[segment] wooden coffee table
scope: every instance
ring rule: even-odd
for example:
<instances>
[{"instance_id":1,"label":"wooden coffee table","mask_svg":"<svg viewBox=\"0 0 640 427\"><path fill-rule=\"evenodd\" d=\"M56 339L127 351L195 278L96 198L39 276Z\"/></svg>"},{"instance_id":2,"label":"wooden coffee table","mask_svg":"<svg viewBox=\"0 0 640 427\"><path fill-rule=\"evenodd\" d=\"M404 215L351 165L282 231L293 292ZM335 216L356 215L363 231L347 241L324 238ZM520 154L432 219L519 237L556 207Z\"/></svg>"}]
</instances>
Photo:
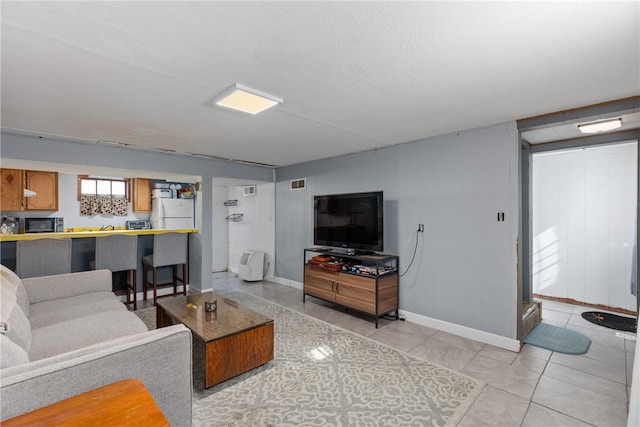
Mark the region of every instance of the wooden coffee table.
<instances>
[{"instance_id":1,"label":"wooden coffee table","mask_svg":"<svg viewBox=\"0 0 640 427\"><path fill-rule=\"evenodd\" d=\"M202 341L205 345L204 369L205 387L208 388L221 382L255 368L274 359L274 325L273 320L242 306L236 302L212 291L200 294L168 299L157 303L156 323L159 328L181 323L190 329L196 338ZM217 300L217 310L213 313L205 312L205 301Z\"/></svg>"}]
</instances>

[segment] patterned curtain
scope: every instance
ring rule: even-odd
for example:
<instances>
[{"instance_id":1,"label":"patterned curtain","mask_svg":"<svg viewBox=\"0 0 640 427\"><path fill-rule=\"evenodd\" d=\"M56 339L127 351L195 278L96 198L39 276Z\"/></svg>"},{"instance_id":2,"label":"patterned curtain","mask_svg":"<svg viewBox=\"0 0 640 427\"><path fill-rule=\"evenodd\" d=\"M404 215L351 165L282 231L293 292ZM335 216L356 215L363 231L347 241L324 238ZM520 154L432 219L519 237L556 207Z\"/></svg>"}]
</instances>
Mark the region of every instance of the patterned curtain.
<instances>
[{"instance_id":1,"label":"patterned curtain","mask_svg":"<svg viewBox=\"0 0 640 427\"><path fill-rule=\"evenodd\" d=\"M102 196L82 195L80 202L80 216L89 216L97 214L119 216L127 216L127 199L120 197Z\"/></svg>"}]
</instances>

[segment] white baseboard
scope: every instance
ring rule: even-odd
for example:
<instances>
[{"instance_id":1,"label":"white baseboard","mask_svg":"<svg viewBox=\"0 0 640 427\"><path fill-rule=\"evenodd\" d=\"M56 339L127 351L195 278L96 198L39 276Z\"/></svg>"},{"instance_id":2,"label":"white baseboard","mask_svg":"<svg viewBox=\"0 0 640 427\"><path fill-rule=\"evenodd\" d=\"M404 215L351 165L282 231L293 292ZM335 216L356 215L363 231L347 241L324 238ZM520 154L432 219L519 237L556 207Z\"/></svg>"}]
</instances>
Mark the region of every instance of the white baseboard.
<instances>
[{"instance_id":1,"label":"white baseboard","mask_svg":"<svg viewBox=\"0 0 640 427\"><path fill-rule=\"evenodd\" d=\"M517 340L463 326L402 310L399 310L399 314L405 317L407 321L425 326L465 338L477 341L514 352L519 352L521 348L521 343Z\"/></svg>"},{"instance_id":2,"label":"white baseboard","mask_svg":"<svg viewBox=\"0 0 640 427\"><path fill-rule=\"evenodd\" d=\"M168 295L173 293L173 287L167 287L165 288L161 288L157 290L157 296L161 296ZM153 301L153 288L147 290L147 301ZM136 295L137 302L144 301L144 292L137 292ZM126 295L125 294L121 295L118 295L118 297L122 302L126 302ZM191 289L189 285L187 285L187 295ZM182 288L182 284L179 284L178 288L179 292ZM205 291L201 291L196 288L193 289L199 292L207 292Z\"/></svg>"},{"instance_id":3,"label":"white baseboard","mask_svg":"<svg viewBox=\"0 0 640 427\"><path fill-rule=\"evenodd\" d=\"M504 349L515 352L519 352L521 347L520 341L467 327L447 322L406 311L399 310L399 314L405 317L407 321L463 337L495 346ZM303 283L279 277L276 277L274 281L280 284L292 287L301 290L303 289Z\"/></svg>"},{"instance_id":4,"label":"white baseboard","mask_svg":"<svg viewBox=\"0 0 640 427\"><path fill-rule=\"evenodd\" d=\"M277 283L294 288L300 290L304 289L303 288L303 283L283 278L279 277L274 277L274 281Z\"/></svg>"}]
</instances>

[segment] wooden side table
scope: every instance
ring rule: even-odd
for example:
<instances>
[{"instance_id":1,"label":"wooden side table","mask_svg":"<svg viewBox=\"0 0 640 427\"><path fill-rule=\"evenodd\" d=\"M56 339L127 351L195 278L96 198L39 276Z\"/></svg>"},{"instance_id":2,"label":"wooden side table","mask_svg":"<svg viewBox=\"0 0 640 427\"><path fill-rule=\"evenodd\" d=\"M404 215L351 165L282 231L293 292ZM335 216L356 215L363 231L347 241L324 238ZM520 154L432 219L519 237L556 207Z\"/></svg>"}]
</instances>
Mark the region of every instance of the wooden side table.
<instances>
[{"instance_id":1,"label":"wooden side table","mask_svg":"<svg viewBox=\"0 0 640 427\"><path fill-rule=\"evenodd\" d=\"M170 426L142 382L136 379L125 379L61 401L45 407L23 414L0 423L2 427L27 426L111 426L115 427L128 426Z\"/></svg>"}]
</instances>

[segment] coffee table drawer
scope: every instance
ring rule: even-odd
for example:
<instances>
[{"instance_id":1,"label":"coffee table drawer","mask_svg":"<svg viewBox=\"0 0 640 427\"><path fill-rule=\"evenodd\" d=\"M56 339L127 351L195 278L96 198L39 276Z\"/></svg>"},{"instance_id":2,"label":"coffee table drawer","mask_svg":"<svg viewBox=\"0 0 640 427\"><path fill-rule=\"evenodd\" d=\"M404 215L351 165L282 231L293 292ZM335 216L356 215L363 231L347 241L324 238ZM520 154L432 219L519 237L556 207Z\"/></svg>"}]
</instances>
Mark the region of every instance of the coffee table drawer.
<instances>
[{"instance_id":1,"label":"coffee table drawer","mask_svg":"<svg viewBox=\"0 0 640 427\"><path fill-rule=\"evenodd\" d=\"M274 324L270 323L235 334L207 343L206 348L205 387L209 387L262 365L274 359Z\"/></svg>"}]
</instances>

